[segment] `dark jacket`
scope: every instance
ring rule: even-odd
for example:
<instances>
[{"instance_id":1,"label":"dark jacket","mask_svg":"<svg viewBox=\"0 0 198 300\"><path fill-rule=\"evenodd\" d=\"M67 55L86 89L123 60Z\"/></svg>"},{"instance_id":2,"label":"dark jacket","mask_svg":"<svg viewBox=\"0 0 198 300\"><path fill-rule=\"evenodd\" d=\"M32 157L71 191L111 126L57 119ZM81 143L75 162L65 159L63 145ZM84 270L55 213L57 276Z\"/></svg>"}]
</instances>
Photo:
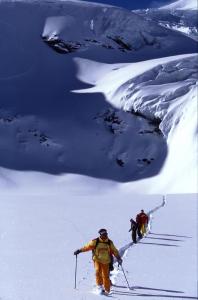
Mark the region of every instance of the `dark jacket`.
<instances>
[{"instance_id":1,"label":"dark jacket","mask_svg":"<svg viewBox=\"0 0 198 300\"><path fill-rule=\"evenodd\" d=\"M130 221L131 223L131 227L129 231L129 232L132 231L136 231L138 226L138 225L132 218Z\"/></svg>"}]
</instances>

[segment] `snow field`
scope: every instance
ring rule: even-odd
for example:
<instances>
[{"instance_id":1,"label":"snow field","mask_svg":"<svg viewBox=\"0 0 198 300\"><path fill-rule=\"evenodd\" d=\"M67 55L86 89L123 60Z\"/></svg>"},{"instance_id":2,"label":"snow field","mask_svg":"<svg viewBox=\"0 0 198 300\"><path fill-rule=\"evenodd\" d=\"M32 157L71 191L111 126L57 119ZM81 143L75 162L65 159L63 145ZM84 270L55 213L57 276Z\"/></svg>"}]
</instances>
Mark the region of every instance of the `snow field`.
<instances>
[{"instance_id":1,"label":"snow field","mask_svg":"<svg viewBox=\"0 0 198 300\"><path fill-rule=\"evenodd\" d=\"M131 237L128 231L130 227L130 218L135 216L143 207L147 212L162 204L162 196L136 196L126 191L114 190L105 193L101 191L95 194L86 194L78 196L71 192L67 194L55 197L49 195L37 197L16 195L1 199L0 204L1 253L0 260L0 295L3 300L40 299L46 298L50 300L70 298L75 299L95 299L96 296L90 293L94 284L94 270L90 252L78 255L77 290L74 290L74 276L75 258L72 252L82 246L90 240L97 237L98 228L107 227L110 237L123 255L123 266L128 280L133 289L127 292L125 280L121 270L114 274L113 279L116 285L113 289L115 293L115 297L119 299L126 299L130 296L137 298L145 296L158 296L170 298L175 296L196 299L197 263L197 199L195 195L181 195L167 196L166 206L160 208L153 213L151 233L136 245L131 245Z\"/></svg>"}]
</instances>

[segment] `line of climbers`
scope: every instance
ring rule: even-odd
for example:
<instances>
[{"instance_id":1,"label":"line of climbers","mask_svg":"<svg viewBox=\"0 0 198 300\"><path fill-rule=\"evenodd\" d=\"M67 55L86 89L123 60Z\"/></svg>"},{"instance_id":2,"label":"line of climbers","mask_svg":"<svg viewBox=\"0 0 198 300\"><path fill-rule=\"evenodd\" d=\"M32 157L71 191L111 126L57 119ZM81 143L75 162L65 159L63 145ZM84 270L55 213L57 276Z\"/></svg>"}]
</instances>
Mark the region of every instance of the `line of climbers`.
<instances>
[{"instance_id":1,"label":"line of climbers","mask_svg":"<svg viewBox=\"0 0 198 300\"><path fill-rule=\"evenodd\" d=\"M145 210L141 210L141 211L136 217L136 221L135 221L132 219L130 219L131 225L131 229L130 227L129 232L132 231L132 239L134 243L137 243L137 234L140 240L145 234L146 233L149 219L147 214L143 211Z\"/></svg>"},{"instance_id":2,"label":"line of climbers","mask_svg":"<svg viewBox=\"0 0 198 300\"><path fill-rule=\"evenodd\" d=\"M99 233L99 237L94 239L89 242L84 246L74 252L74 255L77 255L82 252L92 251L92 258L94 263L96 282L96 284L98 291L107 295L110 293L110 289L112 284L110 278L110 271L114 270L113 263L113 256L117 259L118 265L122 265L122 259L117 248L115 246L113 242L108 238L108 234L106 229L101 229L97 232ZM140 239L142 238L146 232L147 227L148 223L148 216L144 212L144 210L140 210L142 211L136 217L136 222L132 219L130 220L131 224L131 229L128 231L132 231L132 239L135 244L137 242L136 235L136 231Z\"/></svg>"}]
</instances>

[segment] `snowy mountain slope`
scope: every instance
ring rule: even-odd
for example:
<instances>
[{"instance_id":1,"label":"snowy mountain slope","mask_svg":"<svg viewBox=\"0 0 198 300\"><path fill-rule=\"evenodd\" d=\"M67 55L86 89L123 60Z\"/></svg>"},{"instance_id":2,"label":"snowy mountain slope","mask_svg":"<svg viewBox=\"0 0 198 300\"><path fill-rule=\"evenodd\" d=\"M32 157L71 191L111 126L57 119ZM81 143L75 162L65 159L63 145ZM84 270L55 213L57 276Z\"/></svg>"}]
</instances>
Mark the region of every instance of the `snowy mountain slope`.
<instances>
[{"instance_id":1,"label":"snowy mountain slope","mask_svg":"<svg viewBox=\"0 0 198 300\"><path fill-rule=\"evenodd\" d=\"M152 20L163 27L171 29L175 31L178 31L194 39L194 40L198 40L198 23L197 10L184 10L170 9L166 8L168 9L150 9L134 11L139 15L140 15L149 20Z\"/></svg>"},{"instance_id":2,"label":"snowy mountain slope","mask_svg":"<svg viewBox=\"0 0 198 300\"><path fill-rule=\"evenodd\" d=\"M44 153L50 155L54 159L48 166L52 166L56 171L60 168L67 170L70 165L73 172L77 166L77 173L104 178L126 181L130 178L132 180L138 177L146 178L155 172L159 174L152 179L126 184L132 192L141 192L143 186L146 193L172 192L197 192L197 119L196 115L197 75L197 55L183 55L183 56L171 57L132 64L118 64L114 65L100 64L89 60L75 59L78 66L78 79L96 86L88 89L72 91L79 96L84 95L84 99L103 93L107 102L112 106L101 107L91 123L93 132L92 137L93 143L91 150L86 138L85 142L80 140L80 148L73 147L73 137L67 133L67 140L54 132L59 140L59 147L50 142L49 138L44 142L37 131L27 133L27 124L24 119L24 143L29 152L20 152L22 148L18 148L18 157L26 155L33 158L31 146L35 144L34 148L35 154L42 153L42 167L46 168L44 164L48 160L48 156L44 157ZM6 183L11 188L14 184L21 185L19 178L24 176L17 173L14 177L3 170L4 187ZM56 185L62 190L68 189L70 184L67 177L63 178L58 182L56 178L52 177L47 179L53 189ZM88 133L75 123L69 122L70 126L77 137L83 132L84 139ZM6 136L9 129L17 126L11 123L7 126L5 118L4 132L0 134ZM66 154L62 155L61 166L56 156L67 148ZM89 155L85 155L82 162L81 154L84 146ZM100 164L92 161L92 155L97 155ZM96 184L90 179L85 179L84 184ZM26 174L27 182L31 181L31 175ZM31 162L35 167L37 157L33 161L28 162L30 166ZM33 185L39 185L40 178ZM87 69L91 71L89 75L86 71ZM185 147L180 146L185 142ZM18 125L23 121L17 121ZM95 136L94 131L99 133ZM102 186L106 184L101 181ZM78 167L82 165L82 170ZM159 172L163 164L163 169Z\"/></svg>"},{"instance_id":3,"label":"snowy mountain slope","mask_svg":"<svg viewBox=\"0 0 198 300\"><path fill-rule=\"evenodd\" d=\"M174 9L189 10L196 10L198 9L198 5L196 0L177 0L179 1L174 1L174 2L168 5L163 6L159 9L172 9L176 10Z\"/></svg>"},{"instance_id":4,"label":"snowy mountain slope","mask_svg":"<svg viewBox=\"0 0 198 300\"><path fill-rule=\"evenodd\" d=\"M152 64L158 65L162 63L151 60L145 63L147 59L182 53L194 53L198 44L187 37L163 28L128 11L102 5L66 1L45 3L35 2L1 2L0 17L1 25L0 29L1 37L4 42L0 47L1 64L0 73L1 88L0 93L0 166L12 170L43 172L53 174L71 173L120 182L124 182L146 178L159 174L166 160L168 148L165 133L159 127L160 120L157 111L158 102L153 99L154 105L151 105L150 114L136 111L126 112L124 106L116 105L127 92L131 98L128 81L140 75L140 83L145 81L143 73L152 69ZM162 89L166 110L169 103L175 103L176 95L183 96L188 95L193 85L196 67L193 61L190 65L180 71L173 68L173 74L178 74L177 83L165 82L171 88ZM106 75L107 69L111 70L108 87L93 90L89 93L83 93L88 85L77 79L76 57L95 60L106 64L92 64L93 68L91 73L83 75L85 83L86 76L91 77L89 85ZM43 40L44 36L48 41L58 42L56 46L65 48L67 42L85 43L80 48L63 55L57 51ZM8 181L14 174L3 169L1 173L1 184L14 186L20 176L17 171L14 180ZM130 65L123 76L120 67L123 63L140 61L133 74ZM123 39L109 40L109 35L122 34ZM101 45L107 42L114 46L113 50ZM134 49L126 49L129 39L133 44ZM100 39L99 43L93 42L92 37ZM149 88L141 89L148 95ZM161 72L158 68L154 71L163 76ZM153 80L152 75L147 73L148 78ZM187 183L186 190L192 191ZM156 42L161 46L156 48ZM180 84L185 86L180 90ZM91 67L90 60L87 67ZM160 110L159 114L165 117ZM113 62L117 65L109 65Z\"/></svg>"},{"instance_id":5,"label":"snowy mountain slope","mask_svg":"<svg viewBox=\"0 0 198 300\"><path fill-rule=\"evenodd\" d=\"M81 13L82 8L79 4L74 11L72 2L71 5L66 5L64 13L65 11L65 16L55 16L47 18L42 35L44 41L57 52L69 54L71 52L82 51L94 47L101 47L110 50L118 50L122 52L130 52L134 55L135 51L147 48L159 53L166 50L173 49L178 50L181 46L183 53L189 49L184 49L183 38L164 28L151 21L148 21L129 11L113 7L94 7L87 5L86 12Z\"/></svg>"},{"instance_id":6,"label":"snowy mountain slope","mask_svg":"<svg viewBox=\"0 0 198 300\"><path fill-rule=\"evenodd\" d=\"M147 18L157 21L161 26L172 29L173 30L181 32L186 35L196 40L198 40L198 19L197 15L198 5L196 0L179 0L167 5L162 7L156 10L157 9L149 9L145 11L140 11L140 15L144 16Z\"/></svg>"},{"instance_id":7,"label":"snowy mountain slope","mask_svg":"<svg viewBox=\"0 0 198 300\"><path fill-rule=\"evenodd\" d=\"M197 193L197 166L197 54L197 42L184 35L165 28L138 15L117 8L77 1L0 1L0 300L94 300L99 298L93 293L94 275L91 253L82 254L78 257L77 280L77 290L74 290L75 250L97 236L98 228L107 227L110 237L118 248L123 258L123 266L132 289L128 290L122 271L116 266L111 278L115 285L111 297L119 300L134 299L198 299L197 286ZM129 229L129 222L143 208L150 216L150 234L137 244L132 244ZM168 195L166 203L162 202L162 193L185 193L176 195Z\"/></svg>"},{"instance_id":8,"label":"snowy mountain slope","mask_svg":"<svg viewBox=\"0 0 198 300\"><path fill-rule=\"evenodd\" d=\"M100 92L104 93L106 98L112 105L118 109L122 109L138 119L148 120L139 131L141 137L145 136L152 138L156 133L166 138L168 149L168 154L165 165L161 173L156 179L161 183L157 185L151 185L152 180L148 182L148 190L156 191L157 187L165 192L167 188L173 192L180 190L197 191L197 89L197 55L171 57L132 64L119 65L111 66L111 71L108 64L106 68L106 75L104 75L104 65L101 65L102 72L97 62L94 72L94 63L90 61L90 67L94 73L96 78L94 82L92 77L87 74L86 70L89 66L89 61L85 60L77 60L79 67L78 77L88 83L95 84L95 87L84 90L76 91L79 92L91 93ZM144 152L145 158L137 158L140 173L144 171L149 162L152 166L151 156L151 152ZM134 144L130 151L124 152L121 157L126 167L130 159L130 155L134 150ZM115 136L114 153L120 150L120 135ZM186 142L186 147L181 148L182 142ZM178 178L178 186L175 182L174 178ZM101 78L97 78L96 74L100 74ZM149 126L153 124L153 129ZM129 145L126 149L130 149ZM114 82L114 84L109 83Z\"/></svg>"},{"instance_id":9,"label":"snowy mountain slope","mask_svg":"<svg viewBox=\"0 0 198 300\"><path fill-rule=\"evenodd\" d=\"M132 197L130 192L116 188L107 193L102 188L99 193L86 194L82 191L77 195L75 191L67 191L67 198L64 194L55 197L50 195L50 191L41 197L29 194L22 196L16 192L13 196L0 199L0 221L1 235L0 244L1 248L0 263L0 293L2 300L41 299L57 300L72 299L78 300L82 299L93 300L99 298L91 292L95 284L93 266L90 253L78 255L77 284L77 290L74 290L74 281L75 259L73 255L73 251L91 239L97 237L97 232L100 227L107 227L109 236L120 250L123 256L123 267L132 290L127 290L126 282L121 270L117 271L117 265L112 279L116 285L113 289L115 293L111 296L123 300L131 298L136 300L148 298L153 299L157 298L176 299L197 299L197 209L197 200L195 195L180 195L168 196L166 204L152 214L151 233L139 243L135 245L131 245L131 236L129 232L129 218L134 217L143 207L147 213L162 204L162 197L158 195L154 196L138 196ZM100 299L107 299L101 295ZM74 206L74 202L79 204Z\"/></svg>"}]
</instances>

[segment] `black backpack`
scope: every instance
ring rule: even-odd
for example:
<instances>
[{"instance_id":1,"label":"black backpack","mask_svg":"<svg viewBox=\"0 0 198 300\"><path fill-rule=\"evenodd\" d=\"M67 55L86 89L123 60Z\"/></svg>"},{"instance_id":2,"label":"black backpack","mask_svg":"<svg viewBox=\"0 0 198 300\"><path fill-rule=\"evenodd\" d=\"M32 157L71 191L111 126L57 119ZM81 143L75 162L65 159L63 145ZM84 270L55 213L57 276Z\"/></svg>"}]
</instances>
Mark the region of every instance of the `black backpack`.
<instances>
[{"instance_id":1,"label":"black backpack","mask_svg":"<svg viewBox=\"0 0 198 300\"><path fill-rule=\"evenodd\" d=\"M97 247L98 244L101 243L108 244L110 246L112 242L109 238L107 242L103 242L98 239L100 238L97 238L93 240L97 241L96 242L95 249L93 250L92 251L92 255L94 255L95 250ZM114 262L113 256L110 252L110 257L109 270L112 271L114 270L113 262Z\"/></svg>"}]
</instances>

